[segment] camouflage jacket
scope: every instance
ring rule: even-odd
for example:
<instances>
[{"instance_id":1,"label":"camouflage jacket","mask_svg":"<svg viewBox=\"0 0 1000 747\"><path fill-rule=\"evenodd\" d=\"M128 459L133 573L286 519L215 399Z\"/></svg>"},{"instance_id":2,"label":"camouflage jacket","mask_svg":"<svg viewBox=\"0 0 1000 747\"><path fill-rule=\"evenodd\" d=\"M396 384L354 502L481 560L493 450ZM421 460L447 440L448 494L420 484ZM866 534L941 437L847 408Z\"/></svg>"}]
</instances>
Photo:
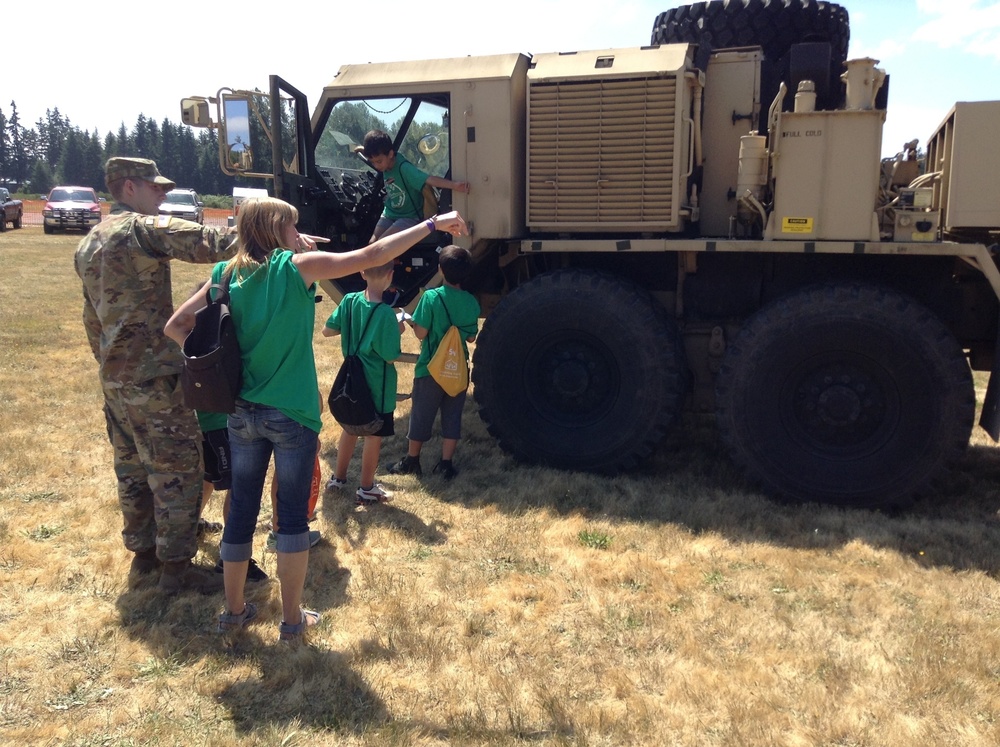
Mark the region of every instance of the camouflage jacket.
<instances>
[{"instance_id":1,"label":"camouflage jacket","mask_svg":"<svg viewBox=\"0 0 1000 747\"><path fill-rule=\"evenodd\" d=\"M123 385L140 384L156 377L178 373L182 365L179 347L162 332L173 311L170 263L173 259L196 263L213 263L230 258L236 251L235 234L168 216L149 216L133 212L125 205L115 204L108 217L90 231L78 246L75 256L76 271L83 281L83 321L93 353L100 367L100 376L105 385Z\"/></svg>"}]
</instances>

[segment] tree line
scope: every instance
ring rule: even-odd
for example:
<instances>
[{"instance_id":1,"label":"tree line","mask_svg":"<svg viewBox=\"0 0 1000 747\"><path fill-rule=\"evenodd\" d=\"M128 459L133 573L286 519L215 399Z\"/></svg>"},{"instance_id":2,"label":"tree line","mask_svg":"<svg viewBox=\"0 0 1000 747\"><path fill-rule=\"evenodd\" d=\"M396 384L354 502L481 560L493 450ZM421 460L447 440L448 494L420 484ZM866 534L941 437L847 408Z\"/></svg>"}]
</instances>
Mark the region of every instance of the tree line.
<instances>
[{"instance_id":1,"label":"tree line","mask_svg":"<svg viewBox=\"0 0 1000 747\"><path fill-rule=\"evenodd\" d=\"M0 107L0 183L14 191L45 194L54 186L62 184L94 187L99 192L105 192L104 164L108 158L118 155L150 158L156 161L160 171L181 186L206 195L230 195L233 187L261 183L224 175L218 164L218 138L215 130L199 130L197 136L192 128L182 124L175 124L165 117L161 124L140 114L131 130L123 122L116 133L110 132L101 137L97 130L88 133L76 126L56 108L50 109L30 127L22 123L15 102L10 101L9 115Z\"/></svg>"}]
</instances>

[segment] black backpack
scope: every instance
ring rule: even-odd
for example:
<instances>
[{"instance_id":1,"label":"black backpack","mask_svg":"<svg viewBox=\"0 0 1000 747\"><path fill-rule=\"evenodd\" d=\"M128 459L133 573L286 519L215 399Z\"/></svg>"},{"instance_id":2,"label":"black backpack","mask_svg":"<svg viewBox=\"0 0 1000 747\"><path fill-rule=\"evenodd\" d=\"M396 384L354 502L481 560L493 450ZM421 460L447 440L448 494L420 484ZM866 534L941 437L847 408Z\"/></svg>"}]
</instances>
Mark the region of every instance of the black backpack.
<instances>
[{"instance_id":1,"label":"black backpack","mask_svg":"<svg viewBox=\"0 0 1000 747\"><path fill-rule=\"evenodd\" d=\"M335 379L328 397L328 405L331 413L347 434L358 436L375 435L383 426L383 418L375 406L370 388L365 377L363 364L358 354L365 333L377 310L376 306L363 328L353 353L346 355ZM350 331L350 309L342 329ZM350 350L350 343L345 339L345 349Z\"/></svg>"},{"instance_id":2,"label":"black backpack","mask_svg":"<svg viewBox=\"0 0 1000 747\"><path fill-rule=\"evenodd\" d=\"M233 413L242 385L242 365L241 354L229 306L230 301L229 288L232 274L227 274L222 285L210 285L206 290L207 306L196 312L194 327L185 339L182 347L183 361L181 380L185 404L190 408L205 412Z\"/></svg>"}]
</instances>

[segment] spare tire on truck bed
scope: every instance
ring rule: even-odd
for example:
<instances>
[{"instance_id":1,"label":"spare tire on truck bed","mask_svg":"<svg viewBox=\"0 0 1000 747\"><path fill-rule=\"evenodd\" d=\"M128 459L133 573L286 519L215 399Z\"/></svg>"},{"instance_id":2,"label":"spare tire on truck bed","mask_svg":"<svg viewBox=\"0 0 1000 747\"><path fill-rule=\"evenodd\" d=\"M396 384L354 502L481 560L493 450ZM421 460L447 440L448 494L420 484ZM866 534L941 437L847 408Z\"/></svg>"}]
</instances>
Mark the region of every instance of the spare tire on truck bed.
<instances>
[{"instance_id":1,"label":"spare tire on truck bed","mask_svg":"<svg viewBox=\"0 0 1000 747\"><path fill-rule=\"evenodd\" d=\"M839 4L813 0L710 0L677 7L660 13L654 21L651 38L653 44L687 43L700 45L700 59L715 50L734 47L761 46L768 67L773 70L764 74L772 81L762 95L765 110L777 91L778 82L787 75L789 51L794 44L806 42L829 42L831 49L830 77L823 88L830 91L831 99L819 103L820 108L834 108L839 98L841 85L839 79L849 48L849 19L847 10Z\"/></svg>"}]
</instances>

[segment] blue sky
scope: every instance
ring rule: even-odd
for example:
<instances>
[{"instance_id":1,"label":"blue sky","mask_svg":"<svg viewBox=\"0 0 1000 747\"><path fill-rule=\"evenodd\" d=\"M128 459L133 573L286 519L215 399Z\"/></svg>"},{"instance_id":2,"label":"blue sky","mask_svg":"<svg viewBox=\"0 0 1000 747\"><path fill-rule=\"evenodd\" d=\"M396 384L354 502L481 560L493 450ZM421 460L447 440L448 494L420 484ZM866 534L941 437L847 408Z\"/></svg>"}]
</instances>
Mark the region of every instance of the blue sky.
<instances>
[{"instance_id":1,"label":"blue sky","mask_svg":"<svg viewBox=\"0 0 1000 747\"><path fill-rule=\"evenodd\" d=\"M883 132L883 155L889 155L899 150L906 141L916 137L924 144L956 101L1000 100L1000 3L969 0L906 0L875 1L843 3L851 15L850 57L874 57L890 76L888 116Z\"/></svg>"},{"instance_id":2,"label":"blue sky","mask_svg":"<svg viewBox=\"0 0 1000 747\"><path fill-rule=\"evenodd\" d=\"M139 7L130 1L104 0L89 19L87 6L68 0L49 0L44 21L18 26L24 33L5 32L2 52L6 71L0 80L0 110L10 117L10 100L16 101L22 123L31 125L55 105L75 126L104 135L124 122L131 129L139 112L158 121L180 122L179 99L192 95L214 95L221 87L266 88L268 75L275 72L306 93L313 104L341 64L515 52L526 53L628 47L647 43L657 13L683 3L655 0L574 0L508 0L486 3L422 3L385 0L367 7L330 2L308 12L304 3L287 4L290 11L277 20L283 28L264 36L276 18L274 1L246 0L236 4L183 0ZM955 101L1000 99L1000 0L845 0L851 19L850 57L874 57L890 75L890 102L882 153L890 155L913 137L924 143Z\"/></svg>"}]
</instances>

